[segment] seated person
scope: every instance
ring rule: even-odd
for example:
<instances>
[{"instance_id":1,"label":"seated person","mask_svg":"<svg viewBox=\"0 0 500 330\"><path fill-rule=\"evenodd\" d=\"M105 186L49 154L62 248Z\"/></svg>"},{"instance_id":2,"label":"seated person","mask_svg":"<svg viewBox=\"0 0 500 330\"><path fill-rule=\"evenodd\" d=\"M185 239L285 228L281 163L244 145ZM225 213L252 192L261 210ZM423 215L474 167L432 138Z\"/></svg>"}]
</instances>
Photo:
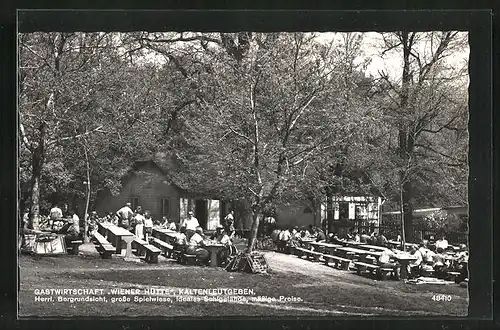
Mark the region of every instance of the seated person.
<instances>
[{"instance_id":1,"label":"seated person","mask_svg":"<svg viewBox=\"0 0 500 330\"><path fill-rule=\"evenodd\" d=\"M304 228L302 228L300 232L300 240L306 240L310 238L310 235L308 231Z\"/></svg>"},{"instance_id":2,"label":"seated person","mask_svg":"<svg viewBox=\"0 0 500 330\"><path fill-rule=\"evenodd\" d=\"M291 239L291 232L288 230L290 229L285 229L281 231L278 236L278 251L282 252L286 252L285 251L290 239Z\"/></svg>"},{"instance_id":3,"label":"seated person","mask_svg":"<svg viewBox=\"0 0 500 330\"><path fill-rule=\"evenodd\" d=\"M69 246L71 243L71 241L78 240L80 240L80 230L79 221L73 218L69 218L67 222L61 229L58 233L65 234L64 240L65 239L66 246Z\"/></svg>"},{"instance_id":4,"label":"seated person","mask_svg":"<svg viewBox=\"0 0 500 330\"><path fill-rule=\"evenodd\" d=\"M314 227L312 226L314 225L309 225L307 231L309 232L310 236L314 236L316 233L316 231Z\"/></svg>"},{"instance_id":5,"label":"seated person","mask_svg":"<svg viewBox=\"0 0 500 330\"><path fill-rule=\"evenodd\" d=\"M297 247L300 245L299 240L300 236L300 232L299 232L297 227L292 228L291 237L288 243L289 247Z\"/></svg>"},{"instance_id":6,"label":"seated person","mask_svg":"<svg viewBox=\"0 0 500 330\"><path fill-rule=\"evenodd\" d=\"M181 226L180 233L177 237L176 240L173 245L174 250L179 251L182 253L184 253L187 246L187 238L185 232L186 232L186 228Z\"/></svg>"},{"instance_id":7,"label":"seated person","mask_svg":"<svg viewBox=\"0 0 500 330\"><path fill-rule=\"evenodd\" d=\"M410 250L410 254L416 257L417 257L417 259L409 264L408 267L408 273L412 276L419 276L421 268L423 261L422 254L421 256L420 250L417 249L416 246L412 246Z\"/></svg>"},{"instance_id":8,"label":"seated person","mask_svg":"<svg viewBox=\"0 0 500 330\"><path fill-rule=\"evenodd\" d=\"M391 250L387 248L381 254L378 259L378 265L382 268L394 268L398 266L398 264L397 263L392 261L391 258L395 257L395 253Z\"/></svg>"},{"instance_id":9,"label":"seated person","mask_svg":"<svg viewBox=\"0 0 500 330\"><path fill-rule=\"evenodd\" d=\"M445 236L444 234L439 237L441 238L437 240L435 244L436 245L436 249L441 248L443 249L443 251L447 249L449 245L447 239L446 241Z\"/></svg>"},{"instance_id":10,"label":"seated person","mask_svg":"<svg viewBox=\"0 0 500 330\"><path fill-rule=\"evenodd\" d=\"M177 231L177 225L176 223L172 221L172 222L169 223L167 229L175 231Z\"/></svg>"},{"instance_id":11,"label":"seated person","mask_svg":"<svg viewBox=\"0 0 500 330\"><path fill-rule=\"evenodd\" d=\"M356 231L354 234L354 241L359 243L361 238L360 237L359 233Z\"/></svg>"},{"instance_id":12,"label":"seated person","mask_svg":"<svg viewBox=\"0 0 500 330\"><path fill-rule=\"evenodd\" d=\"M326 241L326 236L322 229L320 228L316 228L316 242L322 242Z\"/></svg>"},{"instance_id":13,"label":"seated person","mask_svg":"<svg viewBox=\"0 0 500 330\"><path fill-rule=\"evenodd\" d=\"M161 228L166 228L167 224L168 226L168 221L166 216L163 216L161 220L154 220L154 226L163 227Z\"/></svg>"},{"instance_id":14,"label":"seated person","mask_svg":"<svg viewBox=\"0 0 500 330\"><path fill-rule=\"evenodd\" d=\"M197 226L195 232L191 237L186 248L185 254L196 255L198 263L207 265L210 261L210 254L207 250L203 248L205 244L204 241L204 236L202 228Z\"/></svg>"},{"instance_id":15,"label":"seated person","mask_svg":"<svg viewBox=\"0 0 500 330\"><path fill-rule=\"evenodd\" d=\"M442 279L446 277L447 272L448 268L445 257L444 253L444 249L442 247L438 247L437 249L437 253L433 255L433 262L434 260L433 268L435 272L437 278L441 278Z\"/></svg>"},{"instance_id":16,"label":"seated person","mask_svg":"<svg viewBox=\"0 0 500 330\"><path fill-rule=\"evenodd\" d=\"M367 235L365 231L362 231L360 238L360 242L365 243L372 243L370 242L371 238L369 235Z\"/></svg>"},{"instance_id":17,"label":"seated person","mask_svg":"<svg viewBox=\"0 0 500 330\"><path fill-rule=\"evenodd\" d=\"M456 256L457 258L457 262L461 263L466 262L468 262L468 252L465 244L460 244L459 249L459 251Z\"/></svg>"},{"instance_id":18,"label":"seated person","mask_svg":"<svg viewBox=\"0 0 500 330\"><path fill-rule=\"evenodd\" d=\"M232 242L230 238L227 234L224 227L220 225L216 227L216 231L213 237L216 241L218 244L222 244L225 245L225 248L220 250L218 254L218 261L219 265L222 265L227 264L228 259L230 255L231 251L230 249L232 245Z\"/></svg>"},{"instance_id":19,"label":"seated person","mask_svg":"<svg viewBox=\"0 0 500 330\"><path fill-rule=\"evenodd\" d=\"M382 234L384 233L379 233L377 237L377 242L376 244L383 247L387 247L388 246L388 242L387 238Z\"/></svg>"},{"instance_id":20,"label":"seated person","mask_svg":"<svg viewBox=\"0 0 500 330\"><path fill-rule=\"evenodd\" d=\"M88 224L88 236L92 236L95 231L97 231L98 227L97 229L98 218L99 219L98 215L96 211L92 211L89 217Z\"/></svg>"},{"instance_id":21,"label":"seated person","mask_svg":"<svg viewBox=\"0 0 500 330\"><path fill-rule=\"evenodd\" d=\"M455 266L455 271L459 272L461 274L459 276L455 277L455 282L458 284L465 280L468 276L468 252L466 249L466 245L461 243L460 247L460 251L457 255L457 262L455 263L456 267Z\"/></svg>"}]
</instances>

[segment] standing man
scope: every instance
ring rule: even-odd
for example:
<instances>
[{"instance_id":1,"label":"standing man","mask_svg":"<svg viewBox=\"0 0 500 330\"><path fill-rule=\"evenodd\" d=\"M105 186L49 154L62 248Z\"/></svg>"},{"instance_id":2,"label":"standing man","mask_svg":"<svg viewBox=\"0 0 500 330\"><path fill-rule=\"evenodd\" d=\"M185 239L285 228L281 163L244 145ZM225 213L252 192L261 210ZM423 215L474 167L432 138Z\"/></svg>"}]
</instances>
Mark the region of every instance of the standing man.
<instances>
[{"instance_id":1,"label":"standing man","mask_svg":"<svg viewBox=\"0 0 500 330\"><path fill-rule=\"evenodd\" d=\"M228 237L233 237L234 233L234 221L235 223L234 216L234 210L231 210L226 216L224 219L224 223L223 225L225 232L230 236Z\"/></svg>"},{"instance_id":2,"label":"standing man","mask_svg":"<svg viewBox=\"0 0 500 330\"><path fill-rule=\"evenodd\" d=\"M131 208L131 203L126 203L126 205L118 210L116 213L116 217L118 218L118 226L122 227L128 230L130 223L131 220L134 215L134 214Z\"/></svg>"},{"instance_id":3,"label":"standing man","mask_svg":"<svg viewBox=\"0 0 500 330\"><path fill-rule=\"evenodd\" d=\"M196 228L200 227L198 220L194 216L194 215L193 211L189 211L188 214L188 218L184 219L181 224L181 227L185 227L186 229L186 236L188 241L190 241L191 237L196 232Z\"/></svg>"}]
</instances>

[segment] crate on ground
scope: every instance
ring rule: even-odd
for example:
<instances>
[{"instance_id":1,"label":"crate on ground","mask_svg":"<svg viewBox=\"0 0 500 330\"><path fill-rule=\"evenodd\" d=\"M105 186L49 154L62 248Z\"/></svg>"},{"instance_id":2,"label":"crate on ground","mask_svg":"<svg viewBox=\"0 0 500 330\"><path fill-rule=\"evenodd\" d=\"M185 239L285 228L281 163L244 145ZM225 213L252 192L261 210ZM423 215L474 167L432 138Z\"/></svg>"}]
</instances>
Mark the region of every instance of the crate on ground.
<instances>
[{"instance_id":1,"label":"crate on ground","mask_svg":"<svg viewBox=\"0 0 500 330\"><path fill-rule=\"evenodd\" d=\"M83 240L74 240L70 242L69 246L67 246L67 249L69 249L68 253L74 255L78 255L80 245L84 244L83 243Z\"/></svg>"}]
</instances>

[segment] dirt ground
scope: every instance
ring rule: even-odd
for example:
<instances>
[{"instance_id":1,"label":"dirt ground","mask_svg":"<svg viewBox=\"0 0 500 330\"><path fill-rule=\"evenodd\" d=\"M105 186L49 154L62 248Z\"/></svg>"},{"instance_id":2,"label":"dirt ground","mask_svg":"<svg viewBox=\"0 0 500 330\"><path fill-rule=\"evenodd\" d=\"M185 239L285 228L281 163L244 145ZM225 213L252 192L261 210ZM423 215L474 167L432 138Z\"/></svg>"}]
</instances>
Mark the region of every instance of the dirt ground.
<instances>
[{"instance_id":1,"label":"dirt ground","mask_svg":"<svg viewBox=\"0 0 500 330\"><path fill-rule=\"evenodd\" d=\"M346 315L369 316L375 315L426 316L440 315L453 316L467 316L468 290L457 285L414 285L396 281L380 281L360 276L350 271L338 270L320 263L303 260L295 256L272 252L264 252L271 270L269 275L260 275L241 273L231 273L219 268L180 265L161 256L158 264L147 264L142 261L127 261L115 256L110 260L100 259L92 244L82 246L80 256L40 257L20 256L20 285L19 308L20 316L187 316L231 316L235 315L294 316ZM245 288L254 291L245 301L186 301L196 296L180 292L186 288ZM75 301L58 301L58 297L79 298L83 295L41 295L38 291L44 289L102 289L107 302ZM123 294L114 293L110 290L119 288L143 291L150 288L163 289L170 293L158 295L163 301L133 301L145 296L141 294L124 295L132 301L120 301L112 298L124 298ZM266 301L250 300L258 296L266 297ZM52 301L40 301L40 297L46 298L52 296ZM180 296L189 298L179 301Z\"/></svg>"}]
</instances>

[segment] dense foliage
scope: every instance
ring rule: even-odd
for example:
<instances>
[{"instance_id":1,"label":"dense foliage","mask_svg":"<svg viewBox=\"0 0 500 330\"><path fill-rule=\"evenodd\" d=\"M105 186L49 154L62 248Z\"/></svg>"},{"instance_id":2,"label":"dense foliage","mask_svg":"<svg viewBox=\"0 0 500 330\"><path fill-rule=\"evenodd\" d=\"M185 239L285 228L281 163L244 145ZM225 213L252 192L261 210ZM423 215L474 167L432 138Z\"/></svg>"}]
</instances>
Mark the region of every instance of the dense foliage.
<instances>
[{"instance_id":1,"label":"dense foliage","mask_svg":"<svg viewBox=\"0 0 500 330\"><path fill-rule=\"evenodd\" d=\"M126 34L102 33L36 33L19 35L20 180L22 202L30 205L32 225L36 227L40 206L46 212L51 200L62 199L72 202L86 198L92 203L105 188L115 193L120 190L120 180L138 160L153 159L166 168L178 185L202 195L244 201L255 233L263 213L277 204L295 199L310 200L313 206L328 196L339 194L382 194L395 209L404 203L405 219L415 205L429 206L467 203L467 83L465 65L451 67L447 60L465 48L464 34L454 33L405 33L383 34L379 44L382 53L401 60L402 70L393 75L381 70L378 76L368 75L362 33L335 34L328 40L311 33L137 33ZM250 240L249 249L253 248L254 240ZM90 182L90 192L84 182Z\"/></svg>"}]
</instances>

